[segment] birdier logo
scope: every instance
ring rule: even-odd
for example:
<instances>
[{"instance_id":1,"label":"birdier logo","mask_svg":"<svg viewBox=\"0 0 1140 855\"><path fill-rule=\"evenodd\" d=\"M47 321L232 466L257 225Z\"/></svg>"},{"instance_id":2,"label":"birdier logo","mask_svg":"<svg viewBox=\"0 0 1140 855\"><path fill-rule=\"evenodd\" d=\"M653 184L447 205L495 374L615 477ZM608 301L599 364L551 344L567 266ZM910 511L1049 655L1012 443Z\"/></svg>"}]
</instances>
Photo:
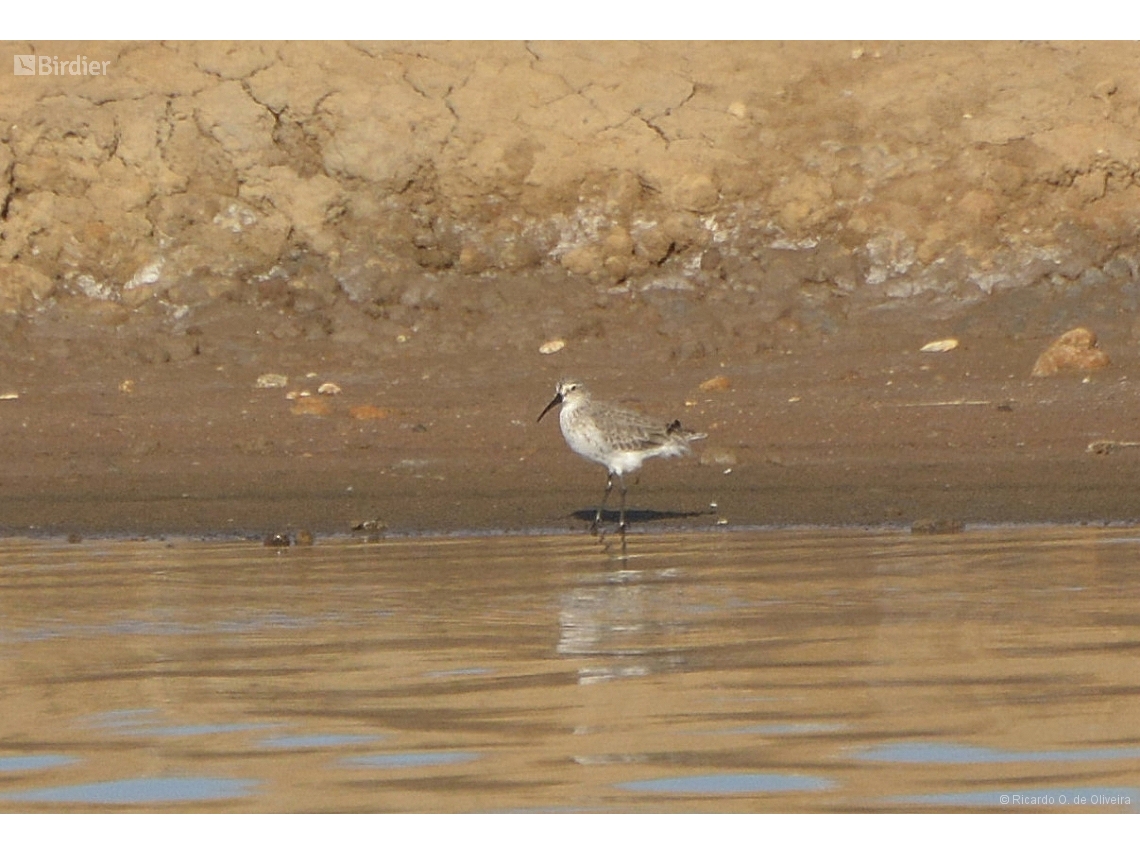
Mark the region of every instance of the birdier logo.
<instances>
[{"instance_id":1,"label":"birdier logo","mask_svg":"<svg viewBox=\"0 0 1140 855\"><path fill-rule=\"evenodd\" d=\"M106 75L110 61L89 60L87 56L76 55L74 60L65 59L61 61L58 56L26 55L14 55L14 75L31 76L35 75L48 76L97 76Z\"/></svg>"}]
</instances>

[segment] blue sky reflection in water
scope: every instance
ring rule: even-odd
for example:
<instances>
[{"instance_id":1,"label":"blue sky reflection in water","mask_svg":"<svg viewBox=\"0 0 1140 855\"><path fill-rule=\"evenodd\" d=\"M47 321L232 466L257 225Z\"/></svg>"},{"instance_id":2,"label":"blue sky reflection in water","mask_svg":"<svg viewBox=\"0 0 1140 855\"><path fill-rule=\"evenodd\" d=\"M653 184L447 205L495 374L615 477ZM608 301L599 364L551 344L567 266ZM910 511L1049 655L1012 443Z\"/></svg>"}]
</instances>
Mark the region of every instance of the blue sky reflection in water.
<instances>
[{"instance_id":1,"label":"blue sky reflection in water","mask_svg":"<svg viewBox=\"0 0 1140 855\"><path fill-rule=\"evenodd\" d=\"M835 782L825 778L796 775L770 774L718 774L714 775L700 775L627 782L617 785L622 789L638 792L668 794L728 794L773 793L793 791L817 791L835 788Z\"/></svg>"},{"instance_id":2,"label":"blue sky reflection in water","mask_svg":"<svg viewBox=\"0 0 1140 855\"><path fill-rule=\"evenodd\" d=\"M873 762L898 763L946 764L1041 763L1072 763L1140 759L1140 746L1125 748L1093 748L1073 750L1027 751L994 750L989 748L964 745L929 743L905 742L879 746L857 752L858 759Z\"/></svg>"},{"instance_id":3,"label":"blue sky reflection in water","mask_svg":"<svg viewBox=\"0 0 1140 855\"><path fill-rule=\"evenodd\" d=\"M13 802L59 804L63 803L101 805L140 805L163 803L238 799L250 794L258 782L249 780L217 778L161 777L110 781L0 793L0 799Z\"/></svg>"},{"instance_id":4,"label":"blue sky reflection in water","mask_svg":"<svg viewBox=\"0 0 1140 855\"><path fill-rule=\"evenodd\" d=\"M77 762L77 758L58 754L30 754L28 755L0 755L0 773L13 773L34 771L72 764Z\"/></svg>"}]
</instances>

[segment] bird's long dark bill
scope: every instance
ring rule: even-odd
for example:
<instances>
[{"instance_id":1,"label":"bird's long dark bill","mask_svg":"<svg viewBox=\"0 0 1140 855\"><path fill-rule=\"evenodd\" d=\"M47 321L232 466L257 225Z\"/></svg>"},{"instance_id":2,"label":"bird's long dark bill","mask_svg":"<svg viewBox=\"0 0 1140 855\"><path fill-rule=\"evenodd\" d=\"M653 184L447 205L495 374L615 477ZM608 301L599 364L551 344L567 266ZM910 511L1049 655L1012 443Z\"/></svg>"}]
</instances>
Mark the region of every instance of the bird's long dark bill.
<instances>
[{"instance_id":1,"label":"bird's long dark bill","mask_svg":"<svg viewBox=\"0 0 1140 855\"><path fill-rule=\"evenodd\" d=\"M563 399L561 394L556 394L555 396L542 412L536 421L541 421L542 417L555 406L562 402Z\"/></svg>"}]
</instances>

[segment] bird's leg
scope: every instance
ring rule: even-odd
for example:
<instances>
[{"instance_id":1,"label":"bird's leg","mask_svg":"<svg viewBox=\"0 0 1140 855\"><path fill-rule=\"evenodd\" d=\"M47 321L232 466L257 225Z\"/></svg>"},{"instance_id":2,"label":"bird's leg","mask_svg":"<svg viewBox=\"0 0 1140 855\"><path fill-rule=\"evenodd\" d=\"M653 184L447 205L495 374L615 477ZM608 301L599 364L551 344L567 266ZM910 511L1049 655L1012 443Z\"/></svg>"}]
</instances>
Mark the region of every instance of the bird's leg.
<instances>
[{"instance_id":1,"label":"bird's leg","mask_svg":"<svg viewBox=\"0 0 1140 855\"><path fill-rule=\"evenodd\" d=\"M591 533L599 534L603 514L606 502L613 486L613 477L612 473L608 473L606 486L602 501L597 510L594 521L590 529Z\"/></svg>"},{"instance_id":2,"label":"bird's leg","mask_svg":"<svg viewBox=\"0 0 1140 855\"><path fill-rule=\"evenodd\" d=\"M619 519L619 530L622 534L623 544L626 530L625 514L626 508L626 487L623 475L619 475L619 480L621 491L621 501Z\"/></svg>"}]
</instances>

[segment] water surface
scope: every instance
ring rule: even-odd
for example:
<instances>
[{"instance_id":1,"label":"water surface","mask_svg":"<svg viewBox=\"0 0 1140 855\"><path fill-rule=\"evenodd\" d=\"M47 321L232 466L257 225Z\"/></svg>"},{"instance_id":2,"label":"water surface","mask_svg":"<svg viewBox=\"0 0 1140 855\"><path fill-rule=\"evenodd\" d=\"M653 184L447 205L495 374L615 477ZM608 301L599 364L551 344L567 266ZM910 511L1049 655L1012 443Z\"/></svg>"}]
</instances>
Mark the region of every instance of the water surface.
<instances>
[{"instance_id":1,"label":"water surface","mask_svg":"<svg viewBox=\"0 0 1140 855\"><path fill-rule=\"evenodd\" d=\"M625 560L586 535L389 540L371 544L339 539L278 551L249 543L0 541L0 811L198 811L1135 811L1140 796L1140 532L1131 529L1023 528L919 538L902 532L768 531L631 535Z\"/></svg>"}]
</instances>

